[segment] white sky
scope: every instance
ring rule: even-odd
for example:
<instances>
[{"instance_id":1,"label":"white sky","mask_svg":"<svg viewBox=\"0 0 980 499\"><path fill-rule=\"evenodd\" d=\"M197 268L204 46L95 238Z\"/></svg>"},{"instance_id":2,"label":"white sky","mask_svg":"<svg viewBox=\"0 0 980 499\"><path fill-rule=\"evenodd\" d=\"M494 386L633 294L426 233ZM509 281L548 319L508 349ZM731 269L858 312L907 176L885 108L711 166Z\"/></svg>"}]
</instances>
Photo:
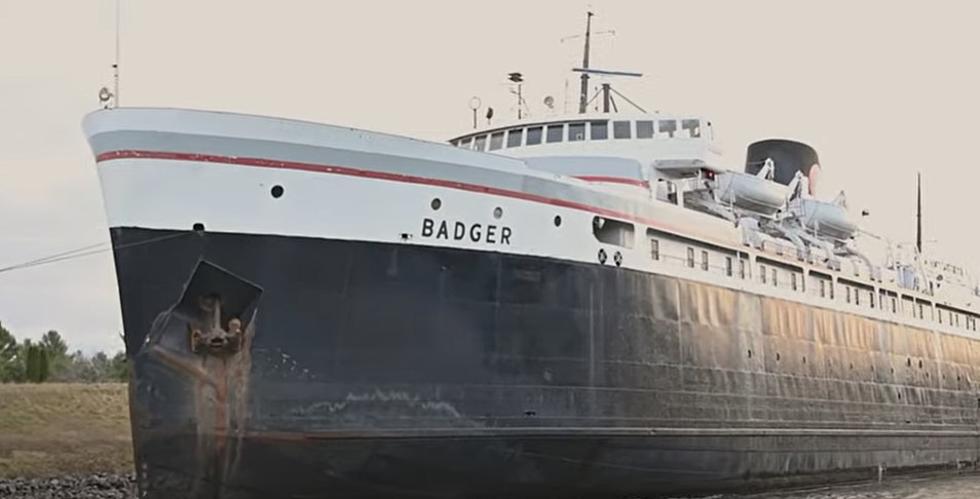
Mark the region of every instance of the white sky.
<instances>
[{"instance_id":1,"label":"white sky","mask_svg":"<svg viewBox=\"0 0 980 499\"><path fill-rule=\"evenodd\" d=\"M562 105L568 68L579 63L581 40L559 41L582 31L586 6L596 10L595 30L616 30L616 35L597 37L593 66L641 71L650 77L618 85L629 97L651 109L699 114L712 119L732 167L740 167L748 142L776 135L810 142L820 153L825 175L821 193L828 199L845 187L853 210L871 209L865 227L903 241L914 238L914 174L924 173L925 237L964 262L974 263L977 169L975 150L980 84L976 52L980 34L975 25L980 4L968 2L820 1L514 1L238 1L123 1L122 104L206 108L298 118L441 140L469 127L468 99L477 94L501 116L512 112L505 77L511 70L525 73L527 100L534 105L550 93ZM97 89L110 83L114 36L114 3L110 0L0 0L0 266L108 239L95 168L79 127L83 114L97 107ZM22 339L58 328L75 348L117 350L121 328L111 257L104 254L0 275L0 321Z\"/></svg>"}]
</instances>

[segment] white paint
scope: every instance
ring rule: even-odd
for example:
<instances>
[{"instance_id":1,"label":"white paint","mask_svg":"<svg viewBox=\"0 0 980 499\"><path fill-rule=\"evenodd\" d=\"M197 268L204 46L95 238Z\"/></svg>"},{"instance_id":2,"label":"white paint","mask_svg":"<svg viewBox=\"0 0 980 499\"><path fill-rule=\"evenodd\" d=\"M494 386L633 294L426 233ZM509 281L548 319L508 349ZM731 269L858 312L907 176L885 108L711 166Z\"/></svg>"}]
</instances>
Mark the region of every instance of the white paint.
<instances>
[{"instance_id":1,"label":"white paint","mask_svg":"<svg viewBox=\"0 0 980 499\"><path fill-rule=\"evenodd\" d=\"M860 275L848 275L813 266L789 256L759 251L742 245L740 231L724 220L654 199L647 201L655 208L651 226L635 223L633 245L602 244L593 234L594 212L580 209L560 207L534 201L444 187L326 173L188 161L149 159L115 159L99 164L109 226L188 230L198 223L204 224L207 231L423 245L544 257L599 266L599 251L605 251L607 267L621 256L621 266L627 269L681 278L948 333L980 338L975 331L914 317L905 305L897 312L847 302L841 284L836 284L834 299L816 296L811 282L803 291L804 276L814 269L868 286L880 297L879 288L896 289L872 282ZM169 110L163 124L155 123L153 129L168 128L205 133L243 131L242 135L256 138L281 125L286 134L273 137L355 147L404 147L404 139L335 127L322 127L323 137L315 137L315 125L247 117L237 122L235 115L222 114L215 122L207 122L208 113L194 113L186 128ZM510 228L510 243L434 238L421 235L424 219ZM756 258L763 256L797 268L799 290L791 289L788 271L780 268L780 285L758 279ZM101 113L85 122L90 133L143 125L156 116L144 109L110 125ZM646 235L649 228L672 231L700 242L659 235L661 259L653 260ZM451 147L414 141L422 153L451 159ZM726 275L725 258L748 254L746 278L740 278L738 260L733 260L733 276ZM284 195L276 200L269 192L275 184L284 187ZM595 188L586 183L567 178L569 184L584 190ZM931 301L931 297L904 290L900 294ZM701 252L708 254L709 269L701 269ZM694 250L694 268L687 264L687 248ZM524 170L528 178L556 176ZM486 154L459 150L469 160ZM492 213L499 207L503 214L498 220ZM432 209L432 199L439 199L439 209ZM302 131L300 138L288 132L293 129ZM562 217L560 227L553 224L556 216ZM508 162L507 171L521 171ZM250 126L260 124L258 132Z\"/></svg>"}]
</instances>

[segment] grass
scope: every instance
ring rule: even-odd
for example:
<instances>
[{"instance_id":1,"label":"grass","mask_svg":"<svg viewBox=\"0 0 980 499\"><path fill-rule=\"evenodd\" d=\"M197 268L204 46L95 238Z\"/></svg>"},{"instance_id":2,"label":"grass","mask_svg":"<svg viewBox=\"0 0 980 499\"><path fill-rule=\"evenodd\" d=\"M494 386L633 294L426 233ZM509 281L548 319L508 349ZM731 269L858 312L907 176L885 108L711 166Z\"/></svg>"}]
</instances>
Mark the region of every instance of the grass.
<instances>
[{"instance_id":1,"label":"grass","mask_svg":"<svg viewBox=\"0 0 980 499\"><path fill-rule=\"evenodd\" d=\"M126 384L121 383L99 384L47 384L0 384L0 477L26 476L36 477L80 473L107 472L130 472L133 466Z\"/></svg>"}]
</instances>

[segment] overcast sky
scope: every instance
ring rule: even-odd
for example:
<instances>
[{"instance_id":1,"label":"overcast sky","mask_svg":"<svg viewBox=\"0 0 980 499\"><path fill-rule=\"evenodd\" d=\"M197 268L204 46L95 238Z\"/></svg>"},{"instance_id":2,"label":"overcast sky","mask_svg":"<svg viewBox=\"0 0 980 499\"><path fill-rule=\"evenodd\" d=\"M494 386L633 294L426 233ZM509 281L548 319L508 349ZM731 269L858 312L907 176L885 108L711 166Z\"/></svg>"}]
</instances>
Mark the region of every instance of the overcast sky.
<instances>
[{"instance_id":1,"label":"overcast sky","mask_svg":"<svg viewBox=\"0 0 980 499\"><path fill-rule=\"evenodd\" d=\"M593 66L640 71L649 77L619 84L624 94L651 109L704 115L712 120L733 168L742 165L746 143L773 135L809 141L820 153L825 175L820 189L828 200L844 187L853 209L870 208L867 228L901 241L914 238L914 174L923 171L926 237L948 254L973 263L978 172L975 150L980 88L978 10L972 2L816 1L513 1L227 1L123 1L122 105L219 109L297 118L441 140L467 128L470 118L467 102L475 95L504 115L513 111L505 80L507 72L523 71L532 113L546 94L563 104L568 70L581 55L581 39L561 40L582 31L587 5L596 11L595 30L616 32L598 36ZM114 37L114 3L110 0L0 0L0 267L108 239L95 167L78 125L84 113L96 109L98 88L110 84ZM38 337L49 328L61 331L74 348L119 350L121 326L111 256L104 254L0 275L0 321L19 337Z\"/></svg>"}]
</instances>

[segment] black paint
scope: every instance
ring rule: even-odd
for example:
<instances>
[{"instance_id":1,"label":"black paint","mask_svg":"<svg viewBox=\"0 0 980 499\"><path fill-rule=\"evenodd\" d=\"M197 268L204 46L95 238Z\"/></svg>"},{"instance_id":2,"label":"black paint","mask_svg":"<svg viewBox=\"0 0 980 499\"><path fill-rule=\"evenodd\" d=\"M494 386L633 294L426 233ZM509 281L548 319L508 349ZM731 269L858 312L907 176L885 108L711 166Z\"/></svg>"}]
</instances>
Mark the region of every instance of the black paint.
<instances>
[{"instance_id":1,"label":"black paint","mask_svg":"<svg viewBox=\"0 0 980 499\"><path fill-rule=\"evenodd\" d=\"M149 470L140 483L156 497L244 497L334 496L339 497L591 497L648 496L789 483L865 477L882 459L890 468L925 466L977 458L975 394L967 383L939 390L934 382L908 378L867 379L867 369L814 371L845 354L862 366L875 354L842 348L819 347L805 370L789 361L774 363L775 352L811 348L812 343L779 337L774 329L750 330L729 322L714 328L694 318L700 312L687 301L692 292L716 293L708 287L614 267L457 249L282 237L189 232L181 237L115 251L128 353L134 362L133 419L137 466ZM247 390L245 434L233 444L235 465L223 472L194 431L195 381L146 352L144 340L156 320L160 331L168 309L181 298L187 280L202 258L241 280L240 289L262 289L254 308L256 320ZM159 230L113 229L116 247L167 234ZM170 324L172 349L186 348L180 325ZM743 314L757 309L758 297L742 295ZM760 355L744 354L752 346Z\"/></svg>"}]
</instances>

